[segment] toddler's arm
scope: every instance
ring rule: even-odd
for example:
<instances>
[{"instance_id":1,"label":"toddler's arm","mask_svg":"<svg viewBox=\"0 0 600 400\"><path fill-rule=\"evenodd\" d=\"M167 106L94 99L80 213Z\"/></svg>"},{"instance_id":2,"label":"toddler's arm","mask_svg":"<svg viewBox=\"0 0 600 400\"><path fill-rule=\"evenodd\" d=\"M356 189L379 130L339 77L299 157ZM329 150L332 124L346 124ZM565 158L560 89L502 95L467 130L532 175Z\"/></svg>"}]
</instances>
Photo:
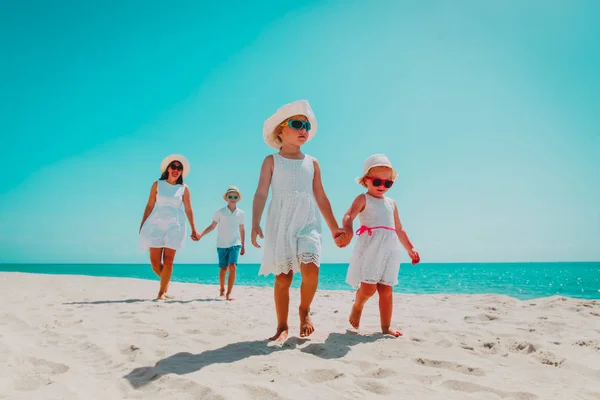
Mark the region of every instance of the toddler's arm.
<instances>
[{"instance_id":1,"label":"toddler's arm","mask_svg":"<svg viewBox=\"0 0 600 400\"><path fill-rule=\"evenodd\" d=\"M251 242L255 247L260 248L260 245L256 242L257 237L264 238L260 224L262 216L268 195L271 182L274 165L273 157L270 155L264 159L261 169L258 186L254 197L252 209L252 221Z\"/></svg>"},{"instance_id":2,"label":"toddler's arm","mask_svg":"<svg viewBox=\"0 0 600 400\"><path fill-rule=\"evenodd\" d=\"M361 194L362 195L357 196L348 210L344 216L342 222L345 240L340 240L339 246L344 247L350 243L354 232L353 227L353 222L357 215L364 210L366 203L365 195Z\"/></svg>"},{"instance_id":3,"label":"toddler's arm","mask_svg":"<svg viewBox=\"0 0 600 400\"><path fill-rule=\"evenodd\" d=\"M404 229L400 220L397 206L395 203L394 214L395 226L397 235L402 245L408 253L414 265L420 261L419 255L411 242L405 230Z\"/></svg>"}]
</instances>

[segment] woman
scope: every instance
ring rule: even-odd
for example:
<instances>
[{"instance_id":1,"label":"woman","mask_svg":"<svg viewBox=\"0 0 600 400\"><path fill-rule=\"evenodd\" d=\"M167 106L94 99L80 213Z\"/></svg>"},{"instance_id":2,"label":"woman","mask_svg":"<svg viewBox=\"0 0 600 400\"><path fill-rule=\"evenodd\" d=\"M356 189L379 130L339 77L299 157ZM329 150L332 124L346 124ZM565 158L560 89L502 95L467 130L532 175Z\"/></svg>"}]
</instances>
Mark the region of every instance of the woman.
<instances>
[{"instance_id":1,"label":"woman","mask_svg":"<svg viewBox=\"0 0 600 400\"><path fill-rule=\"evenodd\" d=\"M188 186L183 183L183 179L190 171L189 161L182 155L174 154L163 159L161 163L162 175L159 180L153 183L139 231L140 236L139 241L140 247L145 250L149 249L151 262L153 270L160 279L160 287L157 299L164 300L172 298L166 294L172 274L173 263L176 251L182 249L186 235L186 226L184 213L181 206L183 205L192 230L192 239L197 241L198 237L196 230L191 202L191 195Z\"/></svg>"}]
</instances>

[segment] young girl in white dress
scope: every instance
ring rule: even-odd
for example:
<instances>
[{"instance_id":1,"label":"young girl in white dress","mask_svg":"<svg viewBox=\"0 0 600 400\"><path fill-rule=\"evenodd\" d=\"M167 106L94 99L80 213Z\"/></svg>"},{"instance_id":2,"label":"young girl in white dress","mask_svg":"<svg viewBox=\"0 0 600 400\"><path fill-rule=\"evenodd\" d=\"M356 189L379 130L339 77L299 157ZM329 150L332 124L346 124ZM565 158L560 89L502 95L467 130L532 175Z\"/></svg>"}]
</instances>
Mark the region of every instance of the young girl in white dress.
<instances>
[{"instance_id":1,"label":"young girl in white dress","mask_svg":"<svg viewBox=\"0 0 600 400\"><path fill-rule=\"evenodd\" d=\"M302 277L301 296L299 309L300 325L300 337L306 337L313 333L314 327L310 317L310 307L317 289L321 250L321 229L319 209L335 239L341 232L322 184L320 168L316 159L301 152L301 146L313 138L317 130L317 121L308 101L300 100L283 106L264 123L263 136L266 144L279 151L265 158L261 169L258 187L254 197L252 221L252 244L258 248L257 237L264 238L260 223L270 188L272 197L267 216L263 260L260 268L259 275L275 274L274 296L277 319L277 330L270 340L285 341L288 335L289 289L295 272L300 272Z\"/></svg>"},{"instance_id":2,"label":"young girl in white dress","mask_svg":"<svg viewBox=\"0 0 600 400\"><path fill-rule=\"evenodd\" d=\"M338 246L343 247L350 243L353 232L353 221L358 215L361 226L356 233L358 238L353 251L346 279L347 283L358 289L349 319L350 324L355 328L359 327L363 307L368 299L378 291L381 326L382 332L396 337L401 336L401 332L390 327L393 307L392 287L397 284L401 255L401 247L405 247L414 265L420 261L419 255L414 248L402 226L395 201L384 195L392 186L397 175L387 157L382 154L375 154L366 160L363 170L363 174L358 183L367 188L367 192L357 197L343 219L343 234L336 239Z\"/></svg>"},{"instance_id":3,"label":"young girl in white dress","mask_svg":"<svg viewBox=\"0 0 600 400\"><path fill-rule=\"evenodd\" d=\"M160 287L157 299L164 300L171 298L167 293L172 273L173 263L176 251L182 249L186 235L186 214L192 229L192 240L198 240L195 224L189 187L182 182L189 172L190 166L186 158L181 155L175 154L167 157L161 163L162 176L159 180L153 183L140 227L139 238L139 244L142 249L149 250L152 269L160 279Z\"/></svg>"}]
</instances>

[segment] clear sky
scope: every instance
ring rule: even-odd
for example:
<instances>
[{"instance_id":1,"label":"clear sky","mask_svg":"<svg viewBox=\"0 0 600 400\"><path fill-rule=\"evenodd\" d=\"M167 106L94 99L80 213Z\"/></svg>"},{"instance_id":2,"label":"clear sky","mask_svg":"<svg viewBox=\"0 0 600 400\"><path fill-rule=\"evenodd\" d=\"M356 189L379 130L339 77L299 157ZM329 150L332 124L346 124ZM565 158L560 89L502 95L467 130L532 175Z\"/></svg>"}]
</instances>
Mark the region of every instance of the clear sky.
<instances>
[{"instance_id":1,"label":"clear sky","mask_svg":"<svg viewBox=\"0 0 600 400\"><path fill-rule=\"evenodd\" d=\"M272 151L262 141L262 122L282 104L298 99L309 99L319 121L319 132L304 150L320 160L325 188L339 219L362 188L354 183L367 156L380 152L387 154L401 175L389 195L398 202L402 221L425 262L600 260L600 23L600 2L594 1L370 1L122 1L0 1L0 153L5 177L0 188L0 262L147 262L147 254L137 248L138 229L151 184L158 178L161 158L172 153L185 153L192 165L188 179L198 227L205 228L217 208L224 205L221 195L228 185L239 185L245 197L239 206L247 212L249 232L252 199L263 158ZM196 263L216 262L215 233L196 244L188 239L176 262ZM338 250L325 230L323 262L347 262L351 249ZM259 262L261 253L249 247L241 262Z\"/></svg>"}]
</instances>

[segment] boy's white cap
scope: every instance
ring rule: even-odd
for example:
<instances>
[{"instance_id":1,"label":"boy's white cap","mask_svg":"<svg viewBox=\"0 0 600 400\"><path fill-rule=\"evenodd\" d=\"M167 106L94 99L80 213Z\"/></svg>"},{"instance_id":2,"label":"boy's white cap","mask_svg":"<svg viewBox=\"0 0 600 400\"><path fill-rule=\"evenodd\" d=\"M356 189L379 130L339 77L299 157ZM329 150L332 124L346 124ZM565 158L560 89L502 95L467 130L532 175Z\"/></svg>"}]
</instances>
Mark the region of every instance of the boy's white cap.
<instances>
[{"instance_id":1,"label":"boy's white cap","mask_svg":"<svg viewBox=\"0 0 600 400\"><path fill-rule=\"evenodd\" d=\"M242 197L242 195L240 191L237 186L229 186L223 196L224 200L226 201L228 200L227 197L228 194L234 192L238 194L239 195L239 199L237 200L241 201Z\"/></svg>"},{"instance_id":2,"label":"boy's white cap","mask_svg":"<svg viewBox=\"0 0 600 400\"><path fill-rule=\"evenodd\" d=\"M396 172L393 167L389 159L383 154L374 154L369 157L364 163L363 168L363 175L357 179L357 183L361 184L361 185L365 186L364 179L368 174L371 169L375 167L389 167L394 171L393 174L396 175Z\"/></svg>"},{"instance_id":3,"label":"boy's white cap","mask_svg":"<svg viewBox=\"0 0 600 400\"><path fill-rule=\"evenodd\" d=\"M281 143L277 141L273 134L275 128L288 118L297 115L305 115L311 124L311 129L308 133L307 143L313 138L317 130L317 120L307 100L297 100L297 101L283 105L271 116L264 122L263 131L263 137L267 145L278 150L281 148Z\"/></svg>"},{"instance_id":4,"label":"boy's white cap","mask_svg":"<svg viewBox=\"0 0 600 400\"><path fill-rule=\"evenodd\" d=\"M166 157L162 160L160 165L161 173L166 171L167 167L174 161L178 161L183 165L182 177L185 178L189 174L190 170L190 164L186 157L182 155L178 154L173 154Z\"/></svg>"}]
</instances>

